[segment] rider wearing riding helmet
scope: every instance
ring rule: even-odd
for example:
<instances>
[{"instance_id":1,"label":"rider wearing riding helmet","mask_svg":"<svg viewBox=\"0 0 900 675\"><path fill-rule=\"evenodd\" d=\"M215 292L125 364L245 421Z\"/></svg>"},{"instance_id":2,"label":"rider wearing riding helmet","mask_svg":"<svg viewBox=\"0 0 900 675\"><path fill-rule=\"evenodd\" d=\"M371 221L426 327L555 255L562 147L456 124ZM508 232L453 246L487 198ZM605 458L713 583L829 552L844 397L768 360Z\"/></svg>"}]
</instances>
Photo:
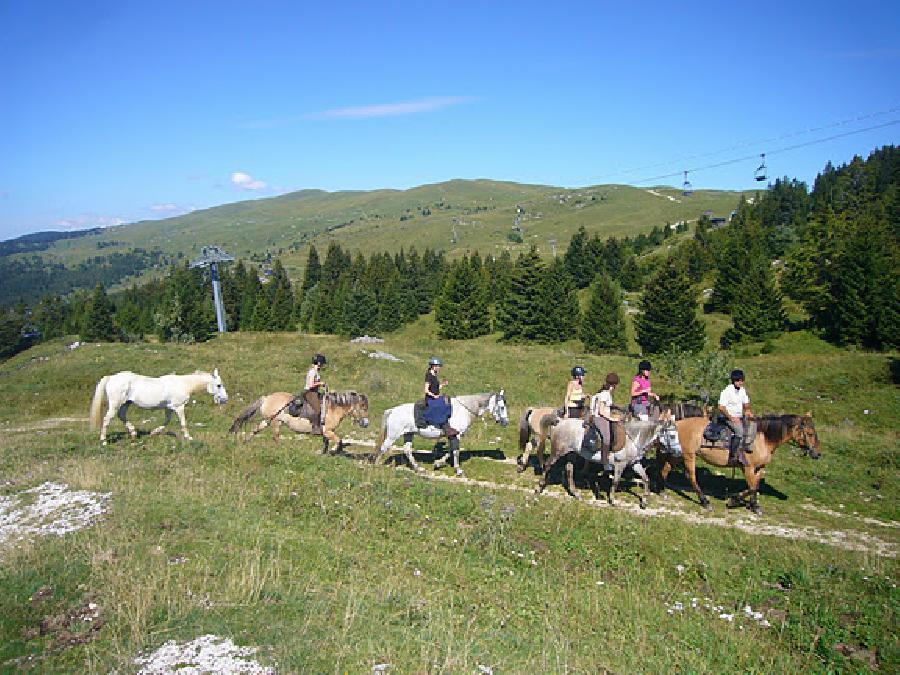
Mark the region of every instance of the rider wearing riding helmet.
<instances>
[{"instance_id":1,"label":"rider wearing riding helmet","mask_svg":"<svg viewBox=\"0 0 900 675\"><path fill-rule=\"evenodd\" d=\"M571 371L572 377L567 386L564 406L567 418L583 418L585 409L585 395L583 386L586 370L581 366L574 366Z\"/></svg>"},{"instance_id":2,"label":"rider wearing riding helmet","mask_svg":"<svg viewBox=\"0 0 900 675\"><path fill-rule=\"evenodd\" d=\"M605 468L609 468L609 454L614 443L613 438L614 422L620 421L619 409L613 403L613 391L620 381L619 376L614 372L610 372L606 376L604 385L599 392L591 398L591 419L601 436L601 463Z\"/></svg>"},{"instance_id":3,"label":"rider wearing riding helmet","mask_svg":"<svg viewBox=\"0 0 900 675\"><path fill-rule=\"evenodd\" d=\"M319 369L327 363L325 356L318 352L312 359L312 364L306 376L303 398L308 404L311 410L309 418L312 428L311 434L322 434L321 405L321 394L320 389L326 387L325 383L320 379Z\"/></svg>"},{"instance_id":4,"label":"rider wearing riding helmet","mask_svg":"<svg viewBox=\"0 0 900 675\"><path fill-rule=\"evenodd\" d=\"M650 399L652 398L659 402L659 396L652 391L650 377L651 365L649 361L644 360L639 363L637 374L633 377L632 381L630 394L631 398L631 408L632 414L645 420L649 418Z\"/></svg>"},{"instance_id":5,"label":"rider wearing riding helmet","mask_svg":"<svg viewBox=\"0 0 900 675\"><path fill-rule=\"evenodd\" d=\"M742 445L748 431L748 426L752 423L753 415L750 405L750 400L744 385L744 374L742 370L736 369L730 373L730 384L722 390L718 403L718 409L723 416L722 420L733 431L732 444L732 451L736 451ZM749 446L744 452L751 452Z\"/></svg>"},{"instance_id":6,"label":"rider wearing riding helmet","mask_svg":"<svg viewBox=\"0 0 900 675\"><path fill-rule=\"evenodd\" d=\"M451 408L446 396L441 395L441 389L449 384L447 380L439 380L438 376L443 363L438 357L430 357L425 377L424 393L426 404L425 419L430 423L438 425L445 425L451 414Z\"/></svg>"}]
</instances>

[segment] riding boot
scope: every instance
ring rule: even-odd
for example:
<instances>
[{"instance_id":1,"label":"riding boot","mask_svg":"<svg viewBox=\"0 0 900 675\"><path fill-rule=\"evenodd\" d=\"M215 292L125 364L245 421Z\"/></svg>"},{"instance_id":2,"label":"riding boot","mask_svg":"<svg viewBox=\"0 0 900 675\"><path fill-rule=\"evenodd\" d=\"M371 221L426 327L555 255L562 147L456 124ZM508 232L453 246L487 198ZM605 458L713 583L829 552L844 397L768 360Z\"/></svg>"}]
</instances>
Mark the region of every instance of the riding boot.
<instances>
[{"instance_id":1,"label":"riding boot","mask_svg":"<svg viewBox=\"0 0 900 675\"><path fill-rule=\"evenodd\" d=\"M323 430L321 422L318 418L310 420L311 426L311 435L323 435Z\"/></svg>"},{"instance_id":2,"label":"riding boot","mask_svg":"<svg viewBox=\"0 0 900 675\"><path fill-rule=\"evenodd\" d=\"M612 470L613 468L609 461L610 451L610 445L603 440L601 446L601 465L604 471Z\"/></svg>"}]
</instances>

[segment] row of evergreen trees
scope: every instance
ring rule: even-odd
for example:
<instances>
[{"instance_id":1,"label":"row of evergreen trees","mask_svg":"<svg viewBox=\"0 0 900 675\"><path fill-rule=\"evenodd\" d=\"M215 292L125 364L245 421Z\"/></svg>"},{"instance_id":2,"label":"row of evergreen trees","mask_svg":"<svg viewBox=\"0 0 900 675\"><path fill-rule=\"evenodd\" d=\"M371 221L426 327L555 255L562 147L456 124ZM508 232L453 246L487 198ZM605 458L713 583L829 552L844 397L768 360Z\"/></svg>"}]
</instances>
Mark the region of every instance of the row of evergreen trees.
<instances>
[{"instance_id":1,"label":"row of evergreen trees","mask_svg":"<svg viewBox=\"0 0 900 675\"><path fill-rule=\"evenodd\" d=\"M278 259L262 278L258 269L241 261L220 273L229 330L300 330L348 335L389 332L433 309L440 336L449 339L467 339L498 331L504 341L553 343L578 337L589 351L624 351L626 344L623 290L643 289L635 319L636 339L645 353L702 350L706 340L698 299L701 283L713 278L712 291L703 309L729 314L733 324L722 337L722 346L774 336L787 328L784 293L809 313L809 324L835 343L883 349L900 345L900 283L898 275L900 222L900 152L891 145L837 169L827 166L811 192L799 181L779 180L753 202L742 201L728 226L712 230L709 219L700 217L692 237L681 242L670 257L638 256L649 247L667 240L677 228L665 227L634 239L590 238L583 227L574 235L564 256L547 261L533 248L513 261L508 252L483 259L476 251L448 264L442 252L413 250L352 256L336 243L330 244L323 261L311 245L302 284L295 289ZM35 308L0 315L0 357L11 354L37 336L49 338L76 333L89 340L135 339L152 333L164 340L197 341L211 337L216 325L206 271L174 266L167 277L107 297L102 285L67 298L48 296ZM584 312L579 305L578 290L586 288Z\"/></svg>"}]
</instances>

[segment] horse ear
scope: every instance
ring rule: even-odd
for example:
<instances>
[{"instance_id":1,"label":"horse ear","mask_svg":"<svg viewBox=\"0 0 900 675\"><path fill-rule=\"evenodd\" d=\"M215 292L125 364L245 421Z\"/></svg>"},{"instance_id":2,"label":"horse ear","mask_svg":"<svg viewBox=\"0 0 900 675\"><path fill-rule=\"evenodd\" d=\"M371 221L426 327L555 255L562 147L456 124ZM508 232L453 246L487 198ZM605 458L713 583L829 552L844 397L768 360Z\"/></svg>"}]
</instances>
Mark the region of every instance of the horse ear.
<instances>
[{"instance_id":1,"label":"horse ear","mask_svg":"<svg viewBox=\"0 0 900 675\"><path fill-rule=\"evenodd\" d=\"M213 373L214 377L218 378L219 376L218 369L216 368L214 368L214 372Z\"/></svg>"},{"instance_id":2,"label":"horse ear","mask_svg":"<svg viewBox=\"0 0 900 675\"><path fill-rule=\"evenodd\" d=\"M499 396L502 397L504 396L504 389L501 388L500 393L499 391Z\"/></svg>"}]
</instances>

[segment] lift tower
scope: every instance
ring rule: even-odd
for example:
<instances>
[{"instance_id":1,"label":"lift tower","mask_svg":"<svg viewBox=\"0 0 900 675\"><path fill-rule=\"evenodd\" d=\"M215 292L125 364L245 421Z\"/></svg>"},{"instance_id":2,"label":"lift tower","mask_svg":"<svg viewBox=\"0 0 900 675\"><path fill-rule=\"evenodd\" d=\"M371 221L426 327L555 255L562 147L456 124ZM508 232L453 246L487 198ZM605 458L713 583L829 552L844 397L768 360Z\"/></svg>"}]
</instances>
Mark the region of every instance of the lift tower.
<instances>
[{"instance_id":1,"label":"lift tower","mask_svg":"<svg viewBox=\"0 0 900 675\"><path fill-rule=\"evenodd\" d=\"M189 268L195 268L200 267L202 268L209 267L211 271L214 303L218 328L218 332L223 333L227 332L218 271L218 264L233 261L234 257L228 254L216 246L204 246L201 250L201 256L190 263Z\"/></svg>"}]
</instances>

